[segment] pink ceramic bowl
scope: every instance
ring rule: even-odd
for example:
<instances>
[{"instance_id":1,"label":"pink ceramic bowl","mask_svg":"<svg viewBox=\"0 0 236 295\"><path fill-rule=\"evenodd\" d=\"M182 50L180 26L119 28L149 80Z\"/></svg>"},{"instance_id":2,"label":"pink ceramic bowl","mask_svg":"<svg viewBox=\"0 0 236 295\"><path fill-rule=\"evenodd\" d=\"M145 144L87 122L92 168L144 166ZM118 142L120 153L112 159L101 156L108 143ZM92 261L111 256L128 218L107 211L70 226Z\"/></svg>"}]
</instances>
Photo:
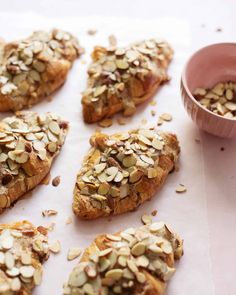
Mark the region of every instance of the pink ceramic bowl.
<instances>
[{"instance_id":1,"label":"pink ceramic bowl","mask_svg":"<svg viewBox=\"0 0 236 295\"><path fill-rule=\"evenodd\" d=\"M236 138L236 120L225 118L210 111L202 107L200 103L194 99L192 93L196 87L210 88L214 86L217 82L236 81L236 43L220 43L207 46L199 50L190 57L183 71L181 79L181 92L183 101L185 108L192 119L198 126L200 128L210 133L221 137L230 138Z\"/></svg>"}]
</instances>

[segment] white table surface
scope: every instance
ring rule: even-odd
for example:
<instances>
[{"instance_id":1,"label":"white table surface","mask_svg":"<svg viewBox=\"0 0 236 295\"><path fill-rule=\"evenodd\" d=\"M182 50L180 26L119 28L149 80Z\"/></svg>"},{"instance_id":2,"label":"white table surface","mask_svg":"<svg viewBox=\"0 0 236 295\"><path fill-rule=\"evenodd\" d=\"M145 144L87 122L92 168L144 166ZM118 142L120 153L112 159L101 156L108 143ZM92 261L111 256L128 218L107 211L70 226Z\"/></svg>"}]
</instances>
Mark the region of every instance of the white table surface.
<instances>
[{"instance_id":1,"label":"white table surface","mask_svg":"<svg viewBox=\"0 0 236 295\"><path fill-rule=\"evenodd\" d=\"M64 1L60 0L54 1L42 0L38 1L0 0L0 13L9 13L13 16L27 14L65 19L69 17L79 17L96 16L127 18L136 20L141 19L149 20L167 17L185 21L190 29L190 43L189 48L190 52L204 45L215 42L236 41L236 19L235 15L236 7L236 0L194 1L185 0L173 1L167 0L163 1L147 0L126 1L122 0L116 1L106 0L94 1L90 0L82 1L70 0ZM204 171L204 175L199 175L197 169L193 173L197 183L202 185L204 193L203 202L206 207L207 230L210 248L209 255L214 293L216 295L236 295L236 257L235 253L236 239L235 227L236 221L236 141L221 139L202 132L198 133L197 129L186 115L180 137L189 137L189 147L183 147L183 153L191 151L195 136L200 137L199 152L201 154L200 171ZM189 199L187 204L191 207L191 197L196 189L193 180L192 187L188 187L188 195ZM188 163L181 162L182 175L188 172ZM193 234L192 238L196 238L196 243L204 244L204 240L199 239ZM8 215L4 214L0 222L8 221ZM0 27L0 35L4 35L4 27ZM207 291L199 295L209 295L214 294ZM218 27L222 28L223 32L215 32ZM15 216L19 217L24 211L17 212ZM189 293L177 293L184 295L193 294L190 290ZM66 204L70 207L70 195ZM199 276L201 276L202 269L199 265ZM175 95L180 99L180 92ZM177 278L185 281L185 277ZM14 31L11 36L17 36ZM6 22L7 27L12 25ZM185 221L191 224L191 220ZM192 158L197 155L193 153ZM71 170L76 171L77 167ZM196 282L192 286L197 286ZM57 294L52 291L52 295ZM221 151L222 146L225 150ZM198 293L195 289L194 294ZM170 295L175 293L171 291Z\"/></svg>"}]
</instances>

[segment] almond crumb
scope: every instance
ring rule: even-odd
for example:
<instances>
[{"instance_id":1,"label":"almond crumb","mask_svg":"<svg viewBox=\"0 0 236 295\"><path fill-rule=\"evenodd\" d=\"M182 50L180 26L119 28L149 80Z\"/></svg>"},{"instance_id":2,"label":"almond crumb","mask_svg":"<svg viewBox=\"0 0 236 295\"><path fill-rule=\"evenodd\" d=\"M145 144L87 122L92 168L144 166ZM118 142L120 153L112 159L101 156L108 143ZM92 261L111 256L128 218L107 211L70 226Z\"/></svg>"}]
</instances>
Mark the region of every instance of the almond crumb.
<instances>
[{"instance_id":1,"label":"almond crumb","mask_svg":"<svg viewBox=\"0 0 236 295\"><path fill-rule=\"evenodd\" d=\"M152 216L156 216L157 214L157 210L156 209L151 212Z\"/></svg>"},{"instance_id":2,"label":"almond crumb","mask_svg":"<svg viewBox=\"0 0 236 295\"><path fill-rule=\"evenodd\" d=\"M75 259L80 256L81 252L80 248L76 247L71 247L68 251L67 257L68 261L74 260Z\"/></svg>"},{"instance_id":3,"label":"almond crumb","mask_svg":"<svg viewBox=\"0 0 236 295\"><path fill-rule=\"evenodd\" d=\"M168 113L164 113L160 115L160 118L165 121L169 121L168 122L172 120L172 115Z\"/></svg>"},{"instance_id":4,"label":"almond crumb","mask_svg":"<svg viewBox=\"0 0 236 295\"><path fill-rule=\"evenodd\" d=\"M157 115L156 114L155 110L151 110L151 115L153 116Z\"/></svg>"},{"instance_id":5,"label":"almond crumb","mask_svg":"<svg viewBox=\"0 0 236 295\"><path fill-rule=\"evenodd\" d=\"M57 187L60 183L60 179L61 181L60 176L56 176L52 181L52 185L55 187Z\"/></svg>"},{"instance_id":6,"label":"almond crumb","mask_svg":"<svg viewBox=\"0 0 236 295\"><path fill-rule=\"evenodd\" d=\"M143 224L147 225L145 224L151 224L152 222L152 216L147 214L143 214L145 215L142 215L141 220L143 223Z\"/></svg>"},{"instance_id":7,"label":"almond crumb","mask_svg":"<svg viewBox=\"0 0 236 295\"><path fill-rule=\"evenodd\" d=\"M178 193L183 193L187 191L186 187L182 184L179 184L176 189L175 191Z\"/></svg>"},{"instance_id":8,"label":"almond crumb","mask_svg":"<svg viewBox=\"0 0 236 295\"><path fill-rule=\"evenodd\" d=\"M52 222L47 226L46 227L49 231L53 231L55 227L56 223L54 222Z\"/></svg>"},{"instance_id":9,"label":"almond crumb","mask_svg":"<svg viewBox=\"0 0 236 295\"><path fill-rule=\"evenodd\" d=\"M59 241L58 240L53 242L49 245L49 247L50 251L55 254L59 253L61 249L61 246Z\"/></svg>"},{"instance_id":10,"label":"almond crumb","mask_svg":"<svg viewBox=\"0 0 236 295\"><path fill-rule=\"evenodd\" d=\"M97 30L93 29L89 29L87 32L88 35L92 36L96 34L97 32Z\"/></svg>"},{"instance_id":11,"label":"almond crumb","mask_svg":"<svg viewBox=\"0 0 236 295\"><path fill-rule=\"evenodd\" d=\"M117 120L118 124L121 125L126 125L126 121L125 118L121 117L120 116Z\"/></svg>"},{"instance_id":12,"label":"almond crumb","mask_svg":"<svg viewBox=\"0 0 236 295\"><path fill-rule=\"evenodd\" d=\"M44 217L56 215L59 213L55 210L53 210L49 209L51 210L46 210L42 211L42 216Z\"/></svg>"},{"instance_id":13,"label":"almond crumb","mask_svg":"<svg viewBox=\"0 0 236 295\"><path fill-rule=\"evenodd\" d=\"M106 128L112 126L113 122L112 119L108 118L104 119L98 123L99 126L103 128Z\"/></svg>"},{"instance_id":14,"label":"almond crumb","mask_svg":"<svg viewBox=\"0 0 236 295\"><path fill-rule=\"evenodd\" d=\"M162 125L164 121L159 117L157 123L158 126L161 126Z\"/></svg>"}]
</instances>

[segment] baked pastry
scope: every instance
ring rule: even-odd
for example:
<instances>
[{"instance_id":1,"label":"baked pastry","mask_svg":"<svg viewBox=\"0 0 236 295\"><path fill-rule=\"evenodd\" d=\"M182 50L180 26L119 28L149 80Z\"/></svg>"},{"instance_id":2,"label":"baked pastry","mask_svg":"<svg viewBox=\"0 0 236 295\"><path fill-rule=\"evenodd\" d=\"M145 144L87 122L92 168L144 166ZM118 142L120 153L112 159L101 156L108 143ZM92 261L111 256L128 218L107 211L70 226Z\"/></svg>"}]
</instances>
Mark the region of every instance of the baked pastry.
<instances>
[{"instance_id":1,"label":"baked pastry","mask_svg":"<svg viewBox=\"0 0 236 295\"><path fill-rule=\"evenodd\" d=\"M16 112L16 116L8 117L0 121L0 208L0 213L6 208L7 208L21 196L28 191L32 189L43 180L43 179L49 172L54 158L60 151L65 139L68 129L68 123L62 120L56 114L47 113L44 115L38 115L37 113L26 111Z\"/></svg>"},{"instance_id":2,"label":"baked pastry","mask_svg":"<svg viewBox=\"0 0 236 295\"><path fill-rule=\"evenodd\" d=\"M53 30L49 33L42 31L34 32L29 38L16 42L3 44L1 53L1 40L0 43L0 111L19 110L25 107L29 107L49 95L57 89L64 83L69 70L73 62L80 54L81 50L76 39L69 33L57 30Z\"/></svg>"},{"instance_id":3,"label":"baked pastry","mask_svg":"<svg viewBox=\"0 0 236 295\"><path fill-rule=\"evenodd\" d=\"M99 47L95 47L92 56L93 60L88 70L88 77L87 88L82 95L82 99L84 122L91 123L96 122L106 117L109 117L121 110L126 117L134 114L136 109L136 105L142 103L151 97L156 91L160 84L168 80L167 69L168 65L172 58L173 52L169 44L164 41L152 39L133 44L125 48L117 48L113 46L109 48Z\"/></svg>"},{"instance_id":4,"label":"baked pastry","mask_svg":"<svg viewBox=\"0 0 236 295\"><path fill-rule=\"evenodd\" d=\"M78 174L74 192L73 209L74 213L80 217L87 219L93 219L98 217L118 214L133 210L143 203L151 198L164 182L167 176L173 169L177 160L180 149L175 135L165 132L159 132L154 129L139 129L128 132L119 133L109 136L101 133L97 133L91 138L90 142L92 147L84 160L82 168Z\"/></svg>"},{"instance_id":5,"label":"baked pastry","mask_svg":"<svg viewBox=\"0 0 236 295\"><path fill-rule=\"evenodd\" d=\"M150 224L136 229L132 228L127 229L114 235L107 234L98 236L90 246L85 251L80 261L70 274L68 281L64 286L64 295L80 294L109 295L115 294L134 295L163 295L168 281L175 272L174 263L175 259L179 259L183 254L182 240L174 233L170 229L167 225L162 222Z\"/></svg>"},{"instance_id":6,"label":"baked pastry","mask_svg":"<svg viewBox=\"0 0 236 295\"><path fill-rule=\"evenodd\" d=\"M0 242L1 246L0 251L0 294L5 295L15 295L13 294L26 295L31 294L33 288L41 283L42 277L42 263L49 258L49 251L47 233L46 229L42 227L35 228L32 224L27 221L16 222L18 223L6 224L0 224Z\"/></svg>"}]
</instances>

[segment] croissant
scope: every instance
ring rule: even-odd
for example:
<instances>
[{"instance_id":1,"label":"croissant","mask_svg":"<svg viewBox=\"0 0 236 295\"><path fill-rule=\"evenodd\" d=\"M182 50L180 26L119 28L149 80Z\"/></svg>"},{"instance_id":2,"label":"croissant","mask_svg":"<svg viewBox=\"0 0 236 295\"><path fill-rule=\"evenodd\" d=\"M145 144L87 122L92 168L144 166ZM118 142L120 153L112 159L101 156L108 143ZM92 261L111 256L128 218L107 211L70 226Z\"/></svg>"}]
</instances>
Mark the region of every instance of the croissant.
<instances>
[{"instance_id":1,"label":"croissant","mask_svg":"<svg viewBox=\"0 0 236 295\"><path fill-rule=\"evenodd\" d=\"M28 191L32 189L43 180L44 177L49 173L53 160L59 152L65 140L66 135L68 131L68 123L56 115L51 113L47 113L43 115L38 115L37 113L26 111L16 112L16 116L7 117L0 122L0 203L0 213L7 208L21 196Z\"/></svg>"},{"instance_id":2,"label":"croissant","mask_svg":"<svg viewBox=\"0 0 236 295\"><path fill-rule=\"evenodd\" d=\"M3 44L0 40L0 111L15 111L23 108L32 106L55 91L65 82L68 72L71 67L74 60L80 55L82 51L78 44L77 40L69 33L58 30L53 30L50 32L39 31L33 33L29 38L15 42Z\"/></svg>"},{"instance_id":3,"label":"croissant","mask_svg":"<svg viewBox=\"0 0 236 295\"><path fill-rule=\"evenodd\" d=\"M64 285L64 295L80 294L109 295L115 294L134 295L163 295L166 288L167 282L175 272L174 261L183 255L183 243L176 234L172 232L168 226L162 222L158 222L140 227L136 229L129 228L114 235L109 234L99 235L85 251L80 261L70 273L68 281Z\"/></svg>"},{"instance_id":4,"label":"croissant","mask_svg":"<svg viewBox=\"0 0 236 295\"><path fill-rule=\"evenodd\" d=\"M88 123L96 122L106 117L109 117L118 112L123 111L124 116L129 116L134 114L137 106L153 96L160 84L168 80L167 72L166 72L168 65L172 58L173 52L169 44L164 41L152 39L133 44L125 48L117 48L113 46L109 48L99 47L95 47L92 56L93 60L88 70L88 78L87 87L82 96L83 113L84 121Z\"/></svg>"},{"instance_id":5,"label":"croissant","mask_svg":"<svg viewBox=\"0 0 236 295\"><path fill-rule=\"evenodd\" d=\"M42 277L42 263L49 258L49 249L46 229L42 227L35 228L32 224L27 221L21 221L10 224L0 224L0 239L1 243L0 256L0 294L7 295L12 295L16 294L23 295L27 295L31 294L33 288L41 283Z\"/></svg>"},{"instance_id":6,"label":"croissant","mask_svg":"<svg viewBox=\"0 0 236 295\"><path fill-rule=\"evenodd\" d=\"M116 215L133 210L146 201L151 199L164 182L168 175L173 169L178 158L180 150L177 138L175 135L165 132L160 132L154 129L138 129L127 132L119 133L110 136L101 133L97 133L91 137L90 143L92 147L83 162L82 167L78 175L74 191L73 210L76 215L85 219L94 219L103 216Z\"/></svg>"}]
</instances>

